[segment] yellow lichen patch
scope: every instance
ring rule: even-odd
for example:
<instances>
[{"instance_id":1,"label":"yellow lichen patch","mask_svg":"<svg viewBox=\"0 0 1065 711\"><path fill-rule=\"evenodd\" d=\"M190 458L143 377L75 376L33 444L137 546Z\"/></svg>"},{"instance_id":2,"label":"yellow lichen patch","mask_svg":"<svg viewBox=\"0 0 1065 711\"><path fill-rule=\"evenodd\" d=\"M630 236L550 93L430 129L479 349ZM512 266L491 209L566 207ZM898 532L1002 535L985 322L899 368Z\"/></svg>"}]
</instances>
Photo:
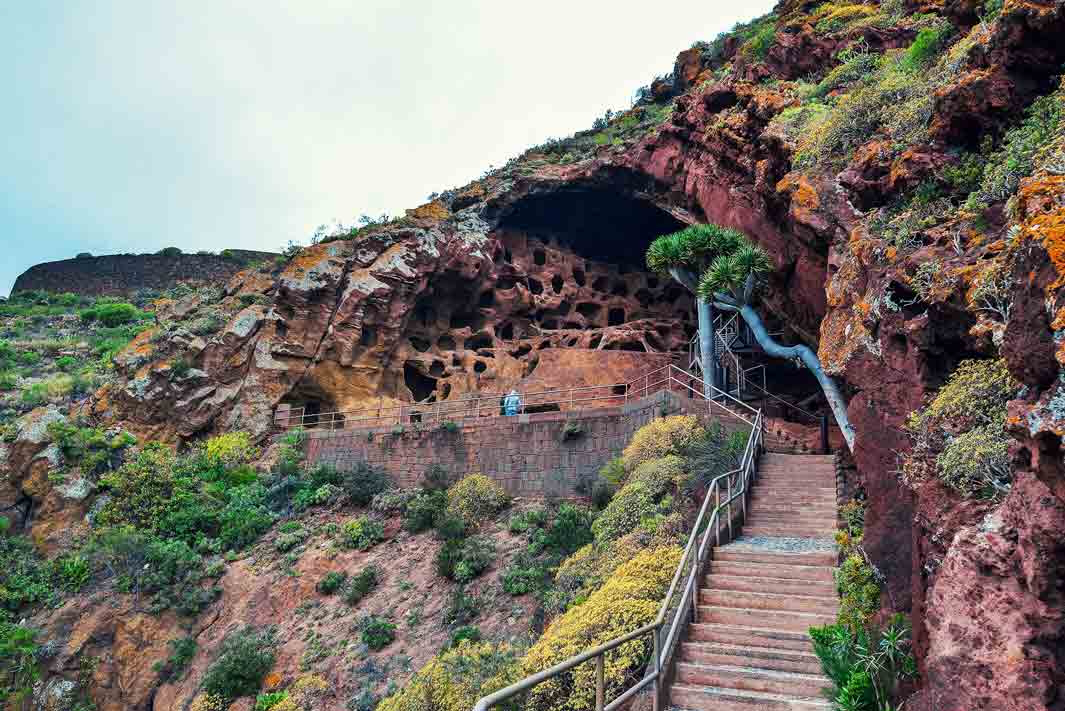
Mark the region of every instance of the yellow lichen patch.
<instances>
[{"instance_id":1,"label":"yellow lichen patch","mask_svg":"<svg viewBox=\"0 0 1065 711\"><path fill-rule=\"evenodd\" d=\"M406 210L407 216L415 220L440 221L447 219L451 213L441 200L434 200L425 204L415 208Z\"/></svg>"},{"instance_id":2,"label":"yellow lichen patch","mask_svg":"<svg viewBox=\"0 0 1065 711\"><path fill-rule=\"evenodd\" d=\"M814 210L820 207L820 198L816 190L805 175L793 172L788 174L777 183L777 192L790 194L792 199L792 209L799 208L807 211Z\"/></svg>"},{"instance_id":3,"label":"yellow lichen patch","mask_svg":"<svg viewBox=\"0 0 1065 711\"><path fill-rule=\"evenodd\" d=\"M151 354L154 350L154 346L151 340L154 334L158 332L158 327L152 327L138 334L120 351L119 355L131 355L146 356Z\"/></svg>"}]
</instances>

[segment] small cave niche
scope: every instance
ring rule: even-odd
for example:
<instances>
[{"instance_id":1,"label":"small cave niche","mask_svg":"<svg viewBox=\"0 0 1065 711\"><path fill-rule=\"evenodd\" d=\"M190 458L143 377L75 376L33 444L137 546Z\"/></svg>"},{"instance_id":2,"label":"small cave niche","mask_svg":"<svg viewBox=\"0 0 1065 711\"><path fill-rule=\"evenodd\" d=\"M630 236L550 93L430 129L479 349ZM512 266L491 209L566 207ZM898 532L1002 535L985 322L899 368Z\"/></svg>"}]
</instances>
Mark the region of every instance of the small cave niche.
<instances>
[{"instance_id":1,"label":"small cave niche","mask_svg":"<svg viewBox=\"0 0 1065 711\"><path fill-rule=\"evenodd\" d=\"M543 403L545 404L528 405L524 407L524 414L533 414L551 412L560 412L560 405L557 403Z\"/></svg>"},{"instance_id":2,"label":"small cave niche","mask_svg":"<svg viewBox=\"0 0 1065 711\"><path fill-rule=\"evenodd\" d=\"M574 336L566 341L566 347L575 347L579 341L578 337Z\"/></svg>"},{"instance_id":3,"label":"small cave niche","mask_svg":"<svg viewBox=\"0 0 1065 711\"><path fill-rule=\"evenodd\" d=\"M679 286L672 284L665 289L662 298L662 302L673 304L677 301L687 293Z\"/></svg>"},{"instance_id":4,"label":"small cave niche","mask_svg":"<svg viewBox=\"0 0 1065 711\"><path fill-rule=\"evenodd\" d=\"M448 383L444 383L441 388L441 400L449 398L452 388L452 386Z\"/></svg>"},{"instance_id":5,"label":"small cave niche","mask_svg":"<svg viewBox=\"0 0 1065 711\"><path fill-rule=\"evenodd\" d=\"M468 350L476 350L493 347L494 343L492 336L486 333L478 333L466 339L465 344L465 348Z\"/></svg>"},{"instance_id":6,"label":"small cave niche","mask_svg":"<svg viewBox=\"0 0 1065 711\"><path fill-rule=\"evenodd\" d=\"M496 290L504 291L508 291L514 288L517 282L513 277L507 276L497 278L495 285Z\"/></svg>"},{"instance_id":7,"label":"small cave niche","mask_svg":"<svg viewBox=\"0 0 1065 711\"><path fill-rule=\"evenodd\" d=\"M565 329L578 330L583 330L584 327L581 323L573 321L567 321L564 325Z\"/></svg>"},{"instance_id":8,"label":"small cave niche","mask_svg":"<svg viewBox=\"0 0 1065 711\"><path fill-rule=\"evenodd\" d=\"M597 318L600 314L602 309L601 305L591 302L582 302L577 305L576 310L579 314L589 320Z\"/></svg>"},{"instance_id":9,"label":"small cave niche","mask_svg":"<svg viewBox=\"0 0 1065 711\"><path fill-rule=\"evenodd\" d=\"M648 345L654 351L660 352L667 350L656 334L652 332L645 333L645 339Z\"/></svg>"},{"instance_id":10,"label":"small cave niche","mask_svg":"<svg viewBox=\"0 0 1065 711\"><path fill-rule=\"evenodd\" d=\"M624 281L619 281L614 283L610 293L615 296L627 297L629 293L628 285Z\"/></svg>"},{"instance_id":11,"label":"small cave niche","mask_svg":"<svg viewBox=\"0 0 1065 711\"><path fill-rule=\"evenodd\" d=\"M504 249L503 258L504 262L509 264L513 263L513 257L511 251L508 249Z\"/></svg>"},{"instance_id":12,"label":"small cave niche","mask_svg":"<svg viewBox=\"0 0 1065 711\"><path fill-rule=\"evenodd\" d=\"M457 354L452 354L452 367L461 367L462 362Z\"/></svg>"},{"instance_id":13,"label":"small cave niche","mask_svg":"<svg viewBox=\"0 0 1065 711\"><path fill-rule=\"evenodd\" d=\"M648 276L646 280L647 287L651 289L656 289L659 285L659 279L655 276Z\"/></svg>"},{"instance_id":14,"label":"small cave niche","mask_svg":"<svg viewBox=\"0 0 1065 711\"><path fill-rule=\"evenodd\" d=\"M546 252L542 249L535 249L533 252L533 260L536 265L541 266L546 265Z\"/></svg>"},{"instance_id":15,"label":"small cave niche","mask_svg":"<svg viewBox=\"0 0 1065 711\"><path fill-rule=\"evenodd\" d=\"M514 325L510 322L506 322L501 325L496 334L503 340L509 341L514 339Z\"/></svg>"},{"instance_id":16,"label":"small cave niche","mask_svg":"<svg viewBox=\"0 0 1065 711\"><path fill-rule=\"evenodd\" d=\"M459 312L452 315L449 322L450 328L454 329L469 328L474 330L478 330L483 326L484 320L480 315L474 313L464 312Z\"/></svg>"},{"instance_id":17,"label":"small cave niche","mask_svg":"<svg viewBox=\"0 0 1065 711\"><path fill-rule=\"evenodd\" d=\"M571 306L569 302L563 299L559 304L554 310L554 314L561 316L567 316L571 310Z\"/></svg>"},{"instance_id":18,"label":"small cave niche","mask_svg":"<svg viewBox=\"0 0 1065 711\"><path fill-rule=\"evenodd\" d=\"M371 347L377 344L378 338L377 327L370 325L364 323L361 330L360 337L360 345L366 347Z\"/></svg>"},{"instance_id":19,"label":"small cave niche","mask_svg":"<svg viewBox=\"0 0 1065 711\"><path fill-rule=\"evenodd\" d=\"M598 334L593 336L589 342L589 349L598 349L602 341L602 334Z\"/></svg>"},{"instance_id":20,"label":"small cave niche","mask_svg":"<svg viewBox=\"0 0 1065 711\"><path fill-rule=\"evenodd\" d=\"M527 344L523 344L518 348L514 350L509 352L510 356L518 359L522 358L530 353L532 349L531 345Z\"/></svg>"},{"instance_id":21,"label":"small cave niche","mask_svg":"<svg viewBox=\"0 0 1065 711\"><path fill-rule=\"evenodd\" d=\"M599 292L606 293L608 290L609 285L609 281L605 276L600 276L595 279L592 284L592 289Z\"/></svg>"},{"instance_id":22,"label":"small cave niche","mask_svg":"<svg viewBox=\"0 0 1065 711\"><path fill-rule=\"evenodd\" d=\"M543 350L548 349L553 347L551 340L543 340L537 347L538 350Z\"/></svg>"},{"instance_id":23,"label":"small cave niche","mask_svg":"<svg viewBox=\"0 0 1065 711\"><path fill-rule=\"evenodd\" d=\"M523 377L527 378L535 371L539 364L539 356L534 355L526 361L525 366L523 373Z\"/></svg>"},{"instance_id":24,"label":"small cave niche","mask_svg":"<svg viewBox=\"0 0 1065 711\"><path fill-rule=\"evenodd\" d=\"M287 324L284 321L278 320L275 323L275 333L278 338L283 339L287 336L288 330Z\"/></svg>"},{"instance_id":25,"label":"small cave niche","mask_svg":"<svg viewBox=\"0 0 1065 711\"><path fill-rule=\"evenodd\" d=\"M410 336L409 341L412 347L419 352L425 352L429 350L431 344L429 340L418 336Z\"/></svg>"},{"instance_id":26,"label":"small cave niche","mask_svg":"<svg viewBox=\"0 0 1065 711\"><path fill-rule=\"evenodd\" d=\"M477 355L486 358L490 358L494 359L495 355L493 351L484 349L476 351Z\"/></svg>"},{"instance_id":27,"label":"small cave niche","mask_svg":"<svg viewBox=\"0 0 1065 711\"><path fill-rule=\"evenodd\" d=\"M535 295L539 295L543 293L543 284L538 280L529 276L528 281L528 286L531 293Z\"/></svg>"},{"instance_id":28,"label":"small cave niche","mask_svg":"<svg viewBox=\"0 0 1065 711\"><path fill-rule=\"evenodd\" d=\"M578 287L583 287L586 283L585 273L583 270L575 268L572 273L574 280Z\"/></svg>"},{"instance_id":29,"label":"small cave niche","mask_svg":"<svg viewBox=\"0 0 1065 711\"><path fill-rule=\"evenodd\" d=\"M494 291L488 290L481 293L478 299L478 307L485 308L492 307L495 302L495 298Z\"/></svg>"},{"instance_id":30,"label":"small cave niche","mask_svg":"<svg viewBox=\"0 0 1065 711\"><path fill-rule=\"evenodd\" d=\"M549 330L557 330L559 326L558 320L554 319L547 319L541 323L542 328Z\"/></svg>"},{"instance_id":31,"label":"small cave niche","mask_svg":"<svg viewBox=\"0 0 1065 711\"><path fill-rule=\"evenodd\" d=\"M431 365L429 371L429 375L438 378L444 376L445 372L445 367L443 362L439 360L434 360Z\"/></svg>"},{"instance_id":32,"label":"small cave niche","mask_svg":"<svg viewBox=\"0 0 1065 711\"><path fill-rule=\"evenodd\" d=\"M625 309L618 307L609 309L608 314L608 326L618 326L625 323Z\"/></svg>"},{"instance_id":33,"label":"small cave niche","mask_svg":"<svg viewBox=\"0 0 1065 711\"><path fill-rule=\"evenodd\" d=\"M428 400L435 393L437 381L436 378L430 377L421 372L416 361L406 361L404 364L404 382L413 397L414 402L422 402Z\"/></svg>"},{"instance_id":34,"label":"small cave niche","mask_svg":"<svg viewBox=\"0 0 1065 711\"><path fill-rule=\"evenodd\" d=\"M556 294L561 293L564 285L564 279L559 275L557 274L552 277L551 281L552 289Z\"/></svg>"},{"instance_id":35,"label":"small cave niche","mask_svg":"<svg viewBox=\"0 0 1065 711\"><path fill-rule=\"evenodd\" d=\"M604 347L605 350L615 350L635 352L646 352L646 348L641 341L625 340L623 341L616 341Z\"/></svg>"},{"instance_id":36,"label":"small cave niche","mask_svg":"<svg viewBox=\"0 0 1065 711\"><path fill-rule=\"evenodd\" d=\"M646 289L640 289L635 292L634 296L643 308L647 308L653 301L653 295Z\"/></svg>"},{"instance_id":37,"label":"small cave niche","mask_svg":"<svg viewBox=\"0 0 1065 711\"><path fill-rule=\"evenodd\" d=\"M477 360L479 361L475 361L473 369L475 373L484 373L487 369L487 364L483 361Z\"/></svg>"},{"instance_id":38,"label":"small cave niche","mask_svg":"<svg viewBox=\"0 0 1065 711\"><path fill-rule=\"evenodd\" d=\"M308 377L303 380L287 395L280 402L288 405L292 408L291 415L296 416L303 415L301 425L306 428L313 428L321 426L332 428L342 427L344 417L336 412L337 407L332 395Z\"/></svg>"},{"instance_id":39,"label":"small cave niche","mask_svg":"<svg viewBox=\"0 0 1065 711\"><path fill-rule=\"evenodd\" d=\"M415 307L414 314L415 319L423 326L428 326L435 323L436 317L434 310L429 306L425 304L419 304Z\"/></svg>"},{"instance_id":40,"label":"small cave niche","mask_svg":"<svg viewBox=\"0 0 1065 711\"><path fill-rule=\"evenodd\" d=\"M438 349L450 351L455 349L457 344L454 338L449 335L441 335L437 341Z\"/></svg>"}]
</instances>

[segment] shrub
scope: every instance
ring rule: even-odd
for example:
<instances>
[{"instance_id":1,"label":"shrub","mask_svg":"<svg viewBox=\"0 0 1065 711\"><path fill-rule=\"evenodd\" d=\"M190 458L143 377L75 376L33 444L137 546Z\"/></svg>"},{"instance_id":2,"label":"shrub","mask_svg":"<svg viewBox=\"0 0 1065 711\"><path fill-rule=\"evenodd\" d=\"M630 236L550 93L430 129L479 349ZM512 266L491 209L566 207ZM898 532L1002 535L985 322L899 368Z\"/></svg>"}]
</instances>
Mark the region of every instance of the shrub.
<instances>
[{"instance_id":1,"label":"shrub","mask_svg":"<svg viewBox=\"0 0 1065 711\"><path fill-rule=\"evenodd\" d=\"M966 202L965 207L970 210L979 210L993 203L1005 200L1015 193L1022 179L1033 172L1039 152L1059 136L1065 113L1065 85L1053 93L1035 100L1026 110L1024 119L1016 126L1007 131L1000 148L988 157L978 189L974 190Z\"/></svg>"},{"instance_id":2,"label":"shrub","mask_svg":"<svg viewBox=\"0 0 1065 711\"><path fill-rule=\"evenodd\" d=\"M249 434L242 431L233 431L207 439L205 446L205 454L207 465L214 467L231 468L248 464L257 458L260 454L259 450L253 443Z\"/></svg>"},{"instance_id":3,"label":"shrub","mask_svg":"<svg viewBox=\"0 0 1065 711\"><path fill-rule=\"evenodd\" d=\"M704 431L695 416L673 416L657 419L646 425L635 433L630 443L623 451L622 459L627 470L631 471L644 461L655 459L671 454L680 454L691 445L704 436Z\"/></svg>"},{"instance_id":4,"label":"shrub","mask_svg":"<svg viewBox=\"0 0 1065 711\"><path fill-rule=\"evenodd\" d=\"M768 56L768 52L776 38L776 19L771 14L764 17L759 18L744 26L738 31L733 31L746 40L741 47L741 51L746 55L756 59L764 59Z\"/></svg>"},{"instance_id":5,"label":"shrub","mask_svg":"<svg viewBox=\"0 0 1065 711\"><path fill-rule=\"evenodd\" d=\"M18 377L14 372L8 371L0 372L0 391L7 391L14 390L18 384Z\"/></svg>"},{"instance_id":6,"label":"shrub","mask_svg":"<svg viewBox=\"0 0 1065 711\"><path fill-rule=\"evenodd\" d=\"M463 642L476 643L481 640L481 633L478 627L471 625L467 625L459 627L452 631L449 640L448 646L452 648L458 646Z\"/></svg>"},{"instance_id":7,"label":"shrub","mask_svg":"<svg viewBox=\"0 0 1065 711\"><path fill-rule=\"evenodd\" d=\"M70 372L78 367L79 361L75 356L65 355L56 359L55 364L57 368L64 372Z\"/></svg>"},{"instance_id":8,"label":"shrub","mask_svg":"<svg viewBox=\"0 0 1065 711\"><path fill-rule=\"evenodd\" d=\"M53 566L59 587L68 592L73 593L77 592L88 583L91 577L91 568L87 558L78 554L69 554L61 556L54 561Z\"/></svg>"},{"instance_id":9,"label":"shrub","mask_svg":"<svg viewBox=\"0 0 1065 711\"><path fill-rule=\"evenodd\" d=\"M271 527L276 517L266 506L266 490L260 483L232 488L227 493L229 500L219 514L219 522L220 526L219 537L225 545L237 549L250 545Z\"/></svg>"},{"instance_id":10,"label":"shrub","mask_svg":"<svg viewBox=\"0 0 1065 711\"><path fill-rule=\"evenodd\" d=\"M8 708L23 708L23 702L31 696L33 687L39 676L37 665L38 646L36 642L37 631L5 621L0 616L0 702L11 704Z\"/></svg>"},{"instance_id":11,"label":"shrub","mask_svg":"<svg viewBox=\"0 0 1065 711\"><path fill-rule=\"evenodd\" d=\"M942 481L967 496L993 497L1008 492L1012 475L1010 463L1009 446L1013 440L999 423L975 428L956 436L937 457L936 462Z\"/></svg>"},{"instance_id":12,"label":"shrub","mask_svg":"<svg viewBox=\"0 0 1065 711\"><path fill-rule=\"evenodd\" d=\"M260 689L263 679L274 665L276 640L274 629L258 629L250 625L240 630L231 633L223 640L219 656L208 669L204 678L203 687L209 693L227 700L255 694Z\"/></svg>"},{"instance_id":13,"label":"shrub","mask_svg":"<svg viewBox=\"0 0 1065 711\"><path fill-rule=\"evenodd\" d=\"M303 530L298 530L294 531L280 533L275 540L275 549L279 552L288 552L303 542L307 536L307 532Z\"/></svg>"},{"instance_id":14,"label":"shrub","mask_svg":"<svg viewBox=\"0 0 1065 711\"><path fill-rule=\"evenodd\" d=\"M384 530L381 523L366 516L362 516L345 523L342 530L342 542L346 547L364 550L369 548L384 539Z\"/></svg>"},{"instance_id":15,"label":"shrub","mask_svg":"<svg viewBox=\"0 0 1065 711\"><path fill-rule=\"evenodd\" d=\"M254 711L268 711L288 699L289 695L287 691L281 689L281 691L262 693L257 696Z\"/></svg>"},{"instance_id":16,"label":"shrub","mask_svg":"<svg viewBox=\"0 0 1065 711\"><path fill-rule=\"evenodd\" d=\"M644 551L619 567L605 584L582 604L557 617L521 661L524 673L533 673L557 664L579 651L605 642L653 621L680 558L680 548L670 546ZM594 665L585 664L540 684L529 692L527 709L567 708L582 711L592 708L595 696ZM626 683L643 670L651 649L650 637L641 637L623 645L613 654L606 656L605 675L607 699L616 697Z\"/></svg>"},{"instance_id":17,"label":"shrub","mask_svg":"<svg viewBox=\"0 0 1065 711\"><path fill-rule=\"evenodd\" d=\"M469 711L480 698L519 680L522 676L517 651L509 645L463 640L430 660L427 664L415 673L403 689L382 700L376 711Z\"/></svg>"},{"instance_id":18,"label":"shrub","mask_svg":"<svg viewBox=\"0 0 1065 711\"><path fill-rule=\"evenodd\" d=\"M592 528L593 518L592 512L583 507L568 503L564 503L559 506L558 511L546 535L544 544L548 549L561 554L570 554L593 540Z\"/></svg>"},{"instance_id":19,"label":"shrub","mask_svg":"<svg viewBox=\"0 0 1065 711\"><path fill-rule=\"evenodd\" d=\"M670 455L657 459L645 460L635 468L630 481L615 496L594 522L591 529L597 541L601 542L616 539L635 530L647 520L663 512L669 506L660 506L664 496L686 477L684 461L678 456Z\"/></svg>"},{"instance_id":20,"label":"shrub","mask_svg":"<svg viewBox=\"0 0 1065 711\"><path fill-rule=\"evenodd\" d=\"M422 477L422 487L427 490L433 491L437 490L442 491L450 487L452 483L452 478L448 470L439 464L434 463L427 466Z\"/></svg>"},{"instance_id":21,"label":"shrub","mask_svg":"<svg viewBox=\"0 0 1065 711\"><path fill-rule=\"evenodd\" d=\"M389 489L393 486L391 479L384 471L373 467L364 462L360 462L350 471L342 473L342 487L349 500L357 506L368 506L375 496Z\"/></svg>"},{"instance_id":22,"label":"shrub","mask_svg":"<svg viewBox=\"0 0 1065 711\"><path fill-rule=\"evenodd\" d=\"M865 627L871 617L880 608L880 590L875 571L860 551L849 555L834 573L838 592L840 596L840 606L838 615L839 623L852 630L857 630Z\"/></svg>"},{"instance_id":23,"label":"shrub","mask_svg":"<svg viewBox=\"0 0 1065 711\"><path fill-rule=\"evenodd\" d=\"M627 471L625 467L624 461L621 457L617 457L610 460L599 469L598 474L600 478L615 488L620 487L627 475Z\"/></svg>"},{"instance_id":24,"label":"shrub","mask_svg":"<svg viewBox=\"0 0 1065 711\"><path fill-rule=\"evenodd\" d=\"M355 605L376 588L378 584L379 575L377 567L373 565L369 565L357 574L350 577L344 590L343 595L345 602L350 605Z\"/></svg>"},{"instance_id":25,"label":"shrub","mask_svg":"<svg viewBox=\"0 0 1065 711\"><path fill-rule=\"evenodd\" d=\"M405 514L409 504L420 495L421 491L414 489L390 489L374 496L369 507L374 511L386 515ZM426 528L431 527L431 522Z\"/></svg>"},{"instance_id":26,"label":"shrub","mask_svg":"<svg viewBox=\"0 0 1065 711\"><path fill-rule=\"evenodd\" d=\"M100 305L83 313L81 317L85 318L85 314L92 315L87 320L96 320L106 327L115 327L131 323L141 318L141 313L133 304L125 303L109 303Z\"/></svg>"},{"instance_id":27,"label":"shrub","mask_svg":"<svg viewBox=\"0 0 1065 711\"><path fill-rule=\"evenodd\" d=\"M542 508L536 508L522 511L511 516L508 523L508 529L512 534L525 533L532 529L542 527L548 522L548 512Z\"/></svg>"},{"instance_id":28,"label":"shrub","mask_svg":"<svg viewBox=\"0 0 1065 711\"><path fill-rule=\"evenodd\" d=\"M501 580L504 591L513 596L519 596L527 594L539 588L543 582L545 575L544 569L526 560L517 559L503 573Z\"/></svg>"},{"instance_id":29,"label":"shrub","mask_svg":"<svg viewBox=\"0 0 1065 711\"><path fill-rule=\"evenodd\" d=\"M370 616L363 619L360 625L362 642L374 651L378 651L389 645L395 638L396 625L388 620L374 616Z\"/></svg>"},{"instance_id":30,"label":"shrub","mask_svg":"<svg viewBox=\"0 0 1065 711\"><path fill-rule=\"evenodd\" d=\"M729 432L715 422L706 432L704 436L694 442L687 450L684 457L687 471L692 472L691 484L706 486L716 477L737 467L746 447L750 431L745 429L734 432Z\"/></svg>"},{"instance_id":31,"label":"shrub","mask_svg":"<svg viewBox=\"0 0 1065 711\"><path fill-rule=\"evenodd\" d=\"M427 491L418 494L409 501L404 512L404 527L409 531L415 533L421 532L434 527L447 508L447 494L443 491Z\"/></svg>"},{"instance_id":32,"label":"shrub","mask_svg":"<svg viewBox=\"0 0 1065 711\"><path fill-rule=\"evenodd\" d=\"M21 405L32 408L38 407L48 402L49 397L47 385L44 383L35 383L23 389L20 398Z\"/></svg>"},{"instance_id":33,"label":"shrub","mask_svg":"<svg viewBox=\"0 0 1065 711\"><path fill-rule=\"evenodd\" d=\"M444 543L438 552L436 560L437 570L442 576L464 583L474 579L490 567L495 557L496 550L491 540L482 536L474 536L467 539L449 540Z\"/></svg>"},{"instance_id":34,"label":"shrub","mask_svg":"<svg viewBox=\"0 0 1065 711\"><path fill-rule=\"evenodd\" d=\"M339 590L343 586L347 579L347 573L338 571L330 571L321 578L316 585L316 590L320 593L326 595L331 595Z\"/></svg>"},{"instance_id":35,"label":"shrub","mask_svg":"<svg viewBox=\"0 0 1065 711\"><path fill-rule=\"evenodd\" d=\"M176 681L182 678L195 655L198 644L195 638L190 636L170 640L171 653L169 657L159 670L163 679L167 681Z\"/></svg>"},{"instance_id":36,"label":"shrub","mask_svg":"<svg viewBox=\"0 0 1065 711\"><path fill-rule=\"evenodd\" d=\"M910 651L909 629L901 615L896 615L883 631L870 633L863 629L854 631L840 624L809 628L814 648L823 670L834 688L825 693L838 709L868 710L894 708L891 702L897 698L901 683L905 679L916 676L916 663Z\"/></svg>"},{"instance_id":37,"label":"shrub","mask_svg":"<svg viewBox=\"0 0 1065 711\"><path fill-rule=\"evenodd\" d=\"M50 571L45 563L39 558L31 541L27 537L0 535L0 620L5 618L5 612L16 613L24 606L47 601L53 598L54 592L52 588Z\"/></svg>"},{"instance_id":38,"label":"shrub","mask_svg":"<svg viewBox=\"0 0 1065 711\"><path fill-rule=\"evenodd\" d=\"M180 248L173 246L169 246L161 249L155 254L169 257L178 256L182 254L182 250Z\"/></svg>"},{"instance_id":39,"label":"shrub","mask_svg":"<svg viewBox=\"0 0 1065 711\"><path fill-rule=\"evenodd\" d=\"M948 21L945 20L933 27L926 27L921 29L901 60L902 67L907 71L914 72L922 70L945 48L947 40L954 34L954 28Z\"/></svg>"},{"instance_id":40,"label":"shrub","mask_svg":"<svg viewBox=\"0 0 1065 711\"><path fill-rule=\"evenodd\" d=\"M462 518L468 528L475 528L485 521L493 518L510 503L510 499L501 486L482 474L473 474L462 479L448 491L448 512Z\"/></svg>"}]
</instances>

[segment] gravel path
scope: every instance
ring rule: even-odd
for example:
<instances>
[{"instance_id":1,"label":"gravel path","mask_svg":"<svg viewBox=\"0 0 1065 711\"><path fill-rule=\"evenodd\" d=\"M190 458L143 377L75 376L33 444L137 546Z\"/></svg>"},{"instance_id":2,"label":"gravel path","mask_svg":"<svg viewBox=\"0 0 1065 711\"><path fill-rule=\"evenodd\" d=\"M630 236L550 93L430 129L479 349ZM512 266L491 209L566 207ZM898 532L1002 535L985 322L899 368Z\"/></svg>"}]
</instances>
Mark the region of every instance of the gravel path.
<instances>
[{"instance_id":1,"label":"gravel path","mask_svg":"<svg viewBox=\"0 0 1065 711\"><path fill-rule=\"evenodd\" d=\"M742 547L746 548L780 552L812 552L835 551L837 546L831 538L806 538L749 536L741 535L737 540L727 545L729 547Z\"/></svg>"}]
</instances>

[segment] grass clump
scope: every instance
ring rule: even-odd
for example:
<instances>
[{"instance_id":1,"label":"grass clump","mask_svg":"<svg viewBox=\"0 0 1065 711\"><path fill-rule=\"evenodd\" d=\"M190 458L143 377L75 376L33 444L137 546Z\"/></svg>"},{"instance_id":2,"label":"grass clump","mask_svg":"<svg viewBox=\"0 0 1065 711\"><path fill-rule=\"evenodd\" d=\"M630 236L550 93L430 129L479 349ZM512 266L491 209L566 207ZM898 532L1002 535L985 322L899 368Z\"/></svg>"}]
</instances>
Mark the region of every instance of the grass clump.
<instances>
[{"instance_id":1,"label":"grass clump","mask_svg":"<svg viewBox=\"0 0 1065 711\"><path fill-rule=\"evenodd\" d=\"M248 626L228 635L222 643L219 656L208 669L204 678L203 687L207 693L228 701L244 696L254 696L261 687L263 679L273 666L275 661L276 636L273 629L260 629Z\"/></svg>"},{"instance_id":2,"label":"grass clump","mask_svg":"<svg viewBox=\"0 0 1065 711\"><path fill-rule=\"evenodd\" d=\"M390 644L394 640L396 625L388 620L375 616L368 616L361 621L360 626L361 633L360 637L362 642L373 651L379 651Z\"/></svg>"},{"instance_id":3,"label":"grass clump","mask_svg":"<svg viewBox=\"0 0 1065 711\"><path fill-rule=\"evenodd\" d=\"M384 539L384 529L381 523L366 516L362 516L344 523L340 537L344 546L361 550L366 550Z\"/></svg>"},{"instance_id":4,"label":"grass clump","mask_svg":"<svg viewBox=\"0 0 1065 711\"><path fill-rule=\"evenodd\" d=\"M377 586L379 581L379 573L377 567L373 565L369 565L357 574L349 578L343 592L343 597L346 603L350 605L355 605L374 590Z\"/></svg>"}]
</instances>

